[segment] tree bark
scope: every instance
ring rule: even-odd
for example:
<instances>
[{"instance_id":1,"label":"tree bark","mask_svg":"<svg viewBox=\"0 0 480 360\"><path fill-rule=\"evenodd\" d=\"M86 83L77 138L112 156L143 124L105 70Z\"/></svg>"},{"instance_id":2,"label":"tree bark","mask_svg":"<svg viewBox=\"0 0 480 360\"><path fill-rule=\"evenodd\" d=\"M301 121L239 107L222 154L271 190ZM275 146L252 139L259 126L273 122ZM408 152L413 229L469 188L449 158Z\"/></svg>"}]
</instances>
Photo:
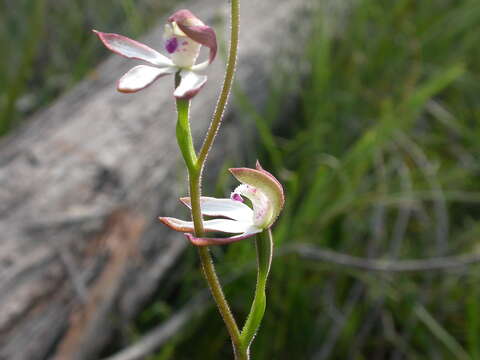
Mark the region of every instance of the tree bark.
<instances>
[{"instance_id":1,"label":"tree bark","mask_svg":"<svg viewBox=\"0 0 480 360\"><path fill-rule=\"evenodd\" d=\"M158 288L167 271L178 259L188 244L183 237L166 229L155 219L160 215L174 215L182 208L177 199L186 194L185 172L176 147L173 77L164 77L148 88L136 94L123 95L115 91L116 80L136 62L112 55L75 88L0 142L0 359L95 359L110 338L113 330L118 324L133 318ZM290 35L287 24L305 3L298 0L265 0L243 4L239 70L236 81L259 106L268 94L266 77L278 48ZM248 127L230 109L206 170L213 175L226 158L235 159L250 140ZM192 123L196 141L205 133L224 73L221 55L208 71L209 81L192 103ZM209 0L190 8L204 21L215 26L221 40L225 36L226 2ZM158 49L162 44L162 21L143 41ZM253 166L236 162L236 166Z\"/></svg>"}]
</instances>

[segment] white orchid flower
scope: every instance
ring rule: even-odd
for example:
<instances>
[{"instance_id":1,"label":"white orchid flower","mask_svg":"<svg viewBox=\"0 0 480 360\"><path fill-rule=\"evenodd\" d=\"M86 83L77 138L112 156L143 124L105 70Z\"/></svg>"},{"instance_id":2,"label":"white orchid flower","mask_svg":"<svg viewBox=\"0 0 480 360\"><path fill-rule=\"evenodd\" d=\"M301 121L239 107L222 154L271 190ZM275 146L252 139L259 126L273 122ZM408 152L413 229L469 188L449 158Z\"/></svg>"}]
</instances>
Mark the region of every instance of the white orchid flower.
<instances>
[{"instance_id":1,"label":"white orchid flower","mask_svg":"<svg viewBox=\"0 0 480 360\"><path fill-rule=\"evenodd\" d=\"M151 65L139 65L134 67L121 77L117 85L118 91L126 93L137 92L147 87L160 77L180 72L181 80L174 92L175 98L189 99L196 95L207 81L207 76L202 73L214 59L217 52L217 44L215 31L205 24L188 10L180 10L171 15L165 27L164 39L165 43L165 50L169 53L169 58L144 44L121 35L112 33L105 33L93 30L106 47L110 50L125 57L145 61ZM202 45L208 47L210 51L208 60L199 64L195 64Z\"/></svg>"},{"instance_id":2,"label":"white orchid flower","mask_svg":"<svg viewBox=\"0 0 480 360\"><path fill-rule=\"evenodd\" d=\"M185 232L189 240L195 245L200 246L226 244L234 242L250 237L271 227L277 218L284 205L284 195L282 186L274 176L262 168L257 161L256 169L244 168L237 168L229 169L233 176L242 183L232 192L231 197L221 199L209 197L201 197L200 204L202 215L216 218L203 221L205 232L220 232L234 235L229 237L221 238L198 238L193 235L194 225L192 221L186 221L170 217L159 217L162 222L176 231ZM180 198L187 207L191 207L190 198ZM253 209L244 203L244 197L251 201Z\"/></svg>"}]
</instances>

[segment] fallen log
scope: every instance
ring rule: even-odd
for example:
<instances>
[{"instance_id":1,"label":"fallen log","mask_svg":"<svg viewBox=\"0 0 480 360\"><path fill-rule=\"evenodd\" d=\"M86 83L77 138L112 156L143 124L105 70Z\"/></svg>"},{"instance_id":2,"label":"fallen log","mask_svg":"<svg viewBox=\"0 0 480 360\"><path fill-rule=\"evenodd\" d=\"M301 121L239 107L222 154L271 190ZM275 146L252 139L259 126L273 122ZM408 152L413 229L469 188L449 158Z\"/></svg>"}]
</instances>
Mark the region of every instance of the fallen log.
<instances>
[{"instance_id":1,"label":"fallen log","mask_svg":"<svg viewBox=\"0 0 480 360\"><path fill-rule=\"evenodd\" d=\"M181 208L177 201L178 196L185 195L185 184L177 182L185 176L175 142L175 111L172 93L174 79L164 78L138 94L123 95L115 92L115 81L135 63L113 55L102 64L85 80L47 109L36 115L22 127L5 138L0 143L0 359L95 359L109 340L114 329L118 324L133 318L159 287L164 276L181 255L187 244L182 237L169 231L156 222L159 214L173 214ZM266 98L267 75L277 50L289 36L288 24L303 5L303 1L265 0L243 5L240 57L237 81L251 96L257 106ZM210 174L214 174L226 158L237 159L248 141L239 119L230 110L207 166ZM209 81L192 105L194 138L198 139L206 130L223 76L223 62L218 59L209 71ZM221 31L225 28L226 11L223 2L211 0L190 7L201 18ZM161 43L164 18L160 23L143 41L158 48ZM109 321L113 313L118 322Z\"/></svg>"}]
</instances>

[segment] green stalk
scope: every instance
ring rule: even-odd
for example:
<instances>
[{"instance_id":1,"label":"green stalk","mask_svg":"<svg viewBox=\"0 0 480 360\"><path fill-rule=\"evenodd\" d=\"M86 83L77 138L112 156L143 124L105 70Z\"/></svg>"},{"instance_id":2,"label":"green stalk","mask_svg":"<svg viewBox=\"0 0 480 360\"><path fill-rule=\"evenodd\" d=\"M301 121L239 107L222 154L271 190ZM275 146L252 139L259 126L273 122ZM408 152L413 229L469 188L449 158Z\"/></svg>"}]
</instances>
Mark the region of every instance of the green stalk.
<instances>
[{"instance_id":1,"label":"green stalk","mask_svg":"<svg viewBox=\"0 0 480 360\"><path fill-rule=\"evenodd\" d=\"M201 188L201 178L205 162L221 123L234 78L238 48L239 30L239 0L231 0L231 29L230 46L224 82L219 97L211 122L197 160L192 139L188 115L189 104L188 100L177 100L178 121L177 126L177 139L189 173L189 185L191 204L191 214L194 224L195 236L200 237L204 236L204 231L200 206ZM240 337L240 332L225 297L214 266L208 247L198 247L203 273L208 284L212 295L229 333L233 346L236 360L248 360L248 349L244 347ZM176 80L177 84L179 79L177 74Z\"/></svg>"},{"instance_id":2,"label":"green stalk","mask_svg":"<svg viewBox=\"0 0 480 360\"><path fill-rule=\"evenodd\" d=\"M227 62L226 71L222 88L211 122L204 141L200 150L198 158L198 162L200 169L203 169L204 164L215 138L222 121L227 102L232 86L235 73L238 49L240 22L240 0L231 0L231 30L230 43Z\"/></svg>"},{"instance_id":3,"label":"green stalk","mask_svg":"<svg viewBox=\"0 0 480 360\"><path fill-rule=\"evenodd\" d=\"M241 341L243 347L247 353L255 335L259 328L265 312L266 304L266 284L271 265L273 249L273 241L270 229L268 229L257 235L255 242L257 254L257 263L258 269L256 286L254 299L247 320L241 333Z\"/></svg>"},{"instance_id":4,"label":"green stalk","mask_svg":"<svg viewBox=\"0 0 480 360\"><path fill-rule=\"evenodd\" d=\"M242 349L242 344L240 338L240 333L237 325L224 294L220 282L216 273L214 264L208 247L198 247L198 251L201 263L203 274L209 286L211 294L224 321L231 339L236 360L247 360L248 358ZM191 214L194 224L195 232L195 236L199 237L203 237L204 233L200 203L201 187L200 174L198 170L195 174L189 173L189 179L191 206Z\"/></svg>"},{"instance_id":5,"label":"green stalk","mask_svg":"<svg viewBox=\"0 0 480 360\"><path fill-rule=\"evenodd\" d=\"M176 99L177 113L176 135L178 144L188 170L189 175L197 172L197 159L193 143L189 118L190 100L184 99ZM180 82L180 76L178 71L175 76L175 86L177 87Z\"/></svg>"},{"instance_id":6,"label":"green stalk","mask_svg":"<svg viewBox=\"0 0 480 360\"><path fill-rule=\"evenodd\" d=\"M196 157L189 119L190 100L177 99L177 110L178 116L176 132L178 144L187 167L189 178L189 186L191 202L191 214L195 230L195 236L200 237L204 236L204 231L200 206L201 186L201 176ZM225 297L214 266L208 247L198 247L198 251L202 266L202 271L207 282L218 309L225 323L233 345L236 360L248 360L248 355L243 349L238 327Z\"/></svg>"}]
</instances>

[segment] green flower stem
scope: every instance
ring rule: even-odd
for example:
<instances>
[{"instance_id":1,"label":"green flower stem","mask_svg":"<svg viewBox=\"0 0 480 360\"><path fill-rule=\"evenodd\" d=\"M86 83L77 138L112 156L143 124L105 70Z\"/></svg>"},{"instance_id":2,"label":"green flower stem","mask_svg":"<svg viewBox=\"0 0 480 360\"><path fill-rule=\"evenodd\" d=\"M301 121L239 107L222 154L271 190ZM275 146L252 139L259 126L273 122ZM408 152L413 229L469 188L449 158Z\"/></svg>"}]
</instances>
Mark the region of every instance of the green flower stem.
<instances>
[{"instance_id":1,"label":"green flower stem","mask_svg":"<svg viewBox=\"0 0 480 360\"><path fill-rule=\"evenodd\" d=\"M235 358L239 360L248 359L242 355L242 344L240 340L240 333L237 325L224 294L220 283L216 273L212 258L209 251L208 247L198 247L198 251L201 262L202 270L218 309L223 319L229 334L234 348ZM200 237L204 236L204 231L202 221L202 216L200 208L200 179L198 171L196 174L190 174L189 182L190 188L191 208L192 218L194 222L195 232L195 236Z\"/></svg>"},{"instance_id":2,"label":"green flower stem","mask_svg":"<svg viewBox=\"0 0 480 360\"><path fill-rule=\"evenodd\" d=\"M259 328L265 312L266 304L266 284L271 265L273 249L273 241L271 231L272 230L268 229L257 235L255 242L256 244L258 273L254 299L247 320L241 333L241 340L243 348L247 353L255 335Z\"/></svg>"},{"instance_id":3,"label":"green flower stem","mask_svg":"<svg viewBox=\"0 0 480 360\"><path fill-rule=\"evenodd\" d=\"M236 360L248 360L248 355L244 348L240 339L240 332L223 293L221 285L216 274L215 269L208 247L198 247L198 250L202 265L202 271L209 285L211 293L216 303L218 309L223 319L229 333L232 343Z\"/></svg>"},{"instance_id":4,"label":"green flower stem","mask_svg":"<svg viewBox=\"0 0 480 360\"><path fill-rule=\"evenodd\" d=\"M199 153L198 162L200 169L203 169L204 164L214 140L220 126L231 89L235 73L238 49L240 22L240 0L231 0L231 27L230 44L227 62L226 71L222 88L208 131Z\"/></svg>"},{"instance_id":5,"label":"green flower stem","mask_svg":"<svg viewBox=\"0 0 480 360\"><path fill-rule=\"evenodd\" d=\"M182 99L177 99L176 102L177 110L177 114L176 135L178 144L187 167L189 174L197 172L197 159L193 143L189 119L190 100ZM175 76L175 85L178 86L180 79L179 72Z\"/></svg>"},{"instance_id":6,"label":"green flower stem","mask_svg":"<svg viewBox=\"0 0 480 360\"><path fill-rule=\"evenodd\" d=\"M200 237L204 236L204 231L200 206L201 186L201 177L200 170L197 164L189 120L189 108L190 102L187 100L177 99L177 110L178 114L177 127L177 141L188 170L189 178L189 186L191 202L191 214L195 230L195 236ZM243 349L240 337L240 332L223 292L222 288L216 273L215 268L208 247L199 247L198 250L204 276L207 281L209 288L227 328L234 348L235 359L240 360L248 360L248 355Z\"/></svg>"},{"instance_id":7,"label":"green flower stem","mask_svg":"<svg viewBox=\"0 0 480 360\"><path fill-rule=\"evenodd\" d=\"M194 148L191 133L188 114L189 104L188 100L177 100L178 121L177 126L177 139L189 173L189 183L191 203L191 213L194 224L196 237L204 236L204 231L200 206L201 186L201 178L205 162L221 123L224 112L234 79L238 49L239 31L239 0L231 0L231 27L230 46L224 82L220 94L211 122L197 159ZM233 344L235 357L236 360L248 360L248 348L243 345L238 327L229 307L218 278L215 269L208 247L199 247L198 249L204 275L209 285L213 297L226 326ZM177 74L176 82L180 81Z\"/></svg>"}]
</instances>

